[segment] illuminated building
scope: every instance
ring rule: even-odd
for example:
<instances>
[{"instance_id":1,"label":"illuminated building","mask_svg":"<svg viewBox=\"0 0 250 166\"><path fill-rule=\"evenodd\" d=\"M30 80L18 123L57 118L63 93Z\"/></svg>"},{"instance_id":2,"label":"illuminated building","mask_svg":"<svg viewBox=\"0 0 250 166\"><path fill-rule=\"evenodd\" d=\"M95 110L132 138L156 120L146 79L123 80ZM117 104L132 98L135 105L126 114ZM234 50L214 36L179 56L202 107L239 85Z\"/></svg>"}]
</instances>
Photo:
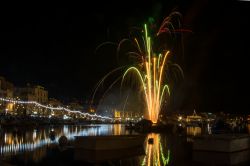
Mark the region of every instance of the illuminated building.
<instances>
[{"instance_id":1,"label":"illuminated building","mask_svg":"<svg viewBox=\"0 0 250 166\"><path fill-rule=\"evenodd\" d=\"M48 91L43 87L39 85L34 86L30 86L30 84L27 84L27 87L17 88L15 90L15 95L20 97L20 98L25 100L26 99L28 101L36 101L43 104L47 104L48 102Z\"/></svg>"},{"instance_id":2,"label":"illuminated building","mask_svg":"<svg viewBox=\"0 0 250 166\"><path fill-rule=\"evenodd\" d=\"M56 107L60 107L64 105L61 103L62 102L54 98L49 98L49 102L48 100L49 106ZM65 111L59 110L53 110L53 113L52 111L51 116L60 117L58 118L63 118L64 112Z\"/></svg>"},{"instance_id":3,"label":"illuminated building","mask_svg":"<svg viewBox=\"0 0 250 166\"><path fill-rule=\"evenodd\" d=\"M126 111L121 111L117 109L113 109L113 115L114 119L125 121L135 121L139 120L143 117L143 113L142 112Z\"/></svg>"},{"instance_id":4,"label":"illuminated building","mask_svg":"<svg viewBox=\"0 0 250 166\"><path fill-rule=\"evenodd\" d=\"M10 82L5 79L5 78L0 76L0 97L9 98L13 98L14 89L14 85ZM14 105L13 104L9 104L2 102L0 102L0 113L7 112L5 113L9 112L7 113L12 113L14 109Z\"/></svg>"},{"instance_id":5,"label":"illuminated building","mask_svg":"<svg viewBox=\"0 0 250 166\"><path fill-rule=\"evenodd\" d=\"M13 96L14 86L11 82L7 81L4 77L0 77L0 96L3 97L12 98Z\"/></svg>"},{"instance_id":6,"label":"illuminated building","mask_svg":"<svg viewBox=\"0 0 250 166\"><path fill-rule=\"evenodd\" d=\"M196 112L194 109L193 115L187 116L186 121L186 122L191 123L203 122L202 121L202 117L196 114Z\"/></svg>"},{"instance_id":7,"label":"illuminated building","mask_svg":"<svg viewBox=\"0 0 250 166\"><path fill-rule=\"evenodd\" d=\"M71 102L68 104L68 108L72 110L84 111L82 110L84 109L82 103L81 105L79 101L73 101L75 102ZM77 118L78 116L77 115L73 113L72 115L72 113L68 113L69 116L72 117Z\"/></svg>"},{"instance_id":8,"label":"illuminated building","mask_svg":"<svg viewBox=\"0 0 250 166\"><path fill-rule=\"evenodd\" d=\"M28 83L26 87L16 88L15 89L15 96L17 96L22 100L31 101L35 101L42 104L48 104L48 91L43 87L38 85L34 86L32 86L29 84ZM33 105L24 105L24 110L23 114L32 115L32 114L37 115L47 115L50 111L46 109L36 107Z\"/></svg>"},{"instance_id":9,"label":"illuminated building","mask_svg":"<svg viewBox=\"0 0 250 166\"><path fill-rule=\"evenodd\" d=\"M83 108L84 110L83 105L76 101L77 102L72 102L68 104L70 109L75 110L83 110Z\"/></svg>"},{"instance_id":10,"label":"illuminated building","mask_svg":"<svg viewBox=\"0 0 250 166\"><path fill-rule=\"evenodd\" d=\"M119 111L115 110L114 113L114 118L121 118L121 115Z\"/></svg>"},{"instance_id":11,"label":"illuminated building","mask_svg":"<svg viewBox=\"0 0 250 166\"><path fill-rule=\"evenodd\" d=\"M54 107L62 106L64 104L60 103L62 102L54 98L49 98L49 102L48 100L49 104L50 105Z\"/></svg>"}]
</instances>

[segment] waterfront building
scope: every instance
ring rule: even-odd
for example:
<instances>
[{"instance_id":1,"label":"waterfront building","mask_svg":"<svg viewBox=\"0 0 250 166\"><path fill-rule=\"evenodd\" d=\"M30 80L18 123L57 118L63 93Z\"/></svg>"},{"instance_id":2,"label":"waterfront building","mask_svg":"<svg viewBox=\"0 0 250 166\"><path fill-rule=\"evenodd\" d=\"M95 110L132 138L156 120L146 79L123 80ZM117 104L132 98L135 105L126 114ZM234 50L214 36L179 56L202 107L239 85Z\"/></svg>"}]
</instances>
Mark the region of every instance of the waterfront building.
<instances>
[{"instance_id":1,"label":"waterfront building","mask_svg":"<svg viewBox=\"0 0 250 166\"><path fill-rule=\"evenodd\" d=\"M140 120L143 116L144 115L140 112L126 111L122 111L117 109L113 109L113 116L116 120L129 121L136 121Z\"/></svg>"},{"instance_id":2,"label":"waterfront building","mask_svg":"<svg viewBox=\"0 0 250 166\"><path fill-rule=\"evenodd\" d=\"M63 107L63 105L61 101L57 99L53 98L49 98L49 102L48 100L49 106L54 107ZM63 117L65 113L63 110L51 110L50 115L48 116L59 118L63 118Z\"/></svg>"},{"instance_id":3,"label":"waterfront building","mask_svg":"<svg viewBox=\"0 0 250 166\"><path fill-rule=\"evenodd\" d=\"M4 77L0 76L0 97L5 98L13 98L14 88L14 87L13 83L10 82L5 79ZM0 113L7 113L12 114L14 110L15 105L12 103L0 102Z\"/></svg>"},{"instance_id":4,"label":"waterfront building","mask_svg":"<svg viewBox=\"0 0 250 166\"><path fill-rule=\"evenodd\" d=\"M68 108L75 111L79 111L83 112L84 107L83 106L79 101L74 101L72 102L71 102L68 104ZM77 114L72 113L68 113L69 116L75 118L79 118L79 115Z\"/></svg>"},{"instance_id":5,"label":"waterfront building","mask_svg":"<svg viewBox=\"0 0 250 166\"><path fill-rule=\"evenodd\" d=\"M14 94L18 99L28 101L35 101L42 104L47 105L48 103L48 91L43 87L39 85L33 86L32 86L29 84L28 83L26 87L21 87L15 88ZM45 116L49 114L50 110L45 109L34 105L26 105L24 104L22 108L24 107L23 114L28 115L32 115L37 116L37 115L41 116Z\"/></svg>"},{"instance_id":6,"label":"waterfront building","mask_svg":"<svg viewBox=\"0 0 250 166\"><path fill-rule=\"evenodd\" d=\"M202 123L202 117L199 115L197 115L195 109L193 113L193 114L186 117L186 121L187 123L192 125L196 125L200 123Z\"/></svg>"}]
</instances>

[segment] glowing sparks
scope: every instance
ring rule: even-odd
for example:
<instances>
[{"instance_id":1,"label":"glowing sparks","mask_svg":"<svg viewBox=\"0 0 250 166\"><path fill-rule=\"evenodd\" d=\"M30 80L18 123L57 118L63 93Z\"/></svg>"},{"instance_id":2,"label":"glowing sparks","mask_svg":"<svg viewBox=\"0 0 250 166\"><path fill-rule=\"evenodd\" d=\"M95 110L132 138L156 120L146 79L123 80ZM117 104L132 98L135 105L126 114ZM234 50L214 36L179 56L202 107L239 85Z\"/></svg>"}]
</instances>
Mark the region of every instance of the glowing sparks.
<instances>
[{"instance_id":1,"label":"glowing sparks","mask_svg":"<svg viewBox=\"0 0 250 166\"><path fill-rule=\"evenodd\" d=\"M171 69L167 67L170 66L180 71L182 78L183 76L183 72L179 65L175 64L171 64L168 60L169 59L170 51L164 46L164 50L162 47L158 47L163 51L156 53L153 46L154 38L160 36L164 35L165 32L171 35L176 33L189 32L184 29L176 29L173 23L171 23L172 19L177 18L181 18L181 14L177 12L172 12L169 16L165 18L159 30L156 34L151 36L147 24L144 24L144 30L140 31L140 36L132 37L132 40L127 39L123 39L117 46L117 57L119 57L122 51L123 43L127 42L131 42L131 46L136 49L128 52L124 55L130 55L136 62L131 66L126 69L122 76L121 85L130 73L134 73L137 78L137 80L140 84L142 91L143 91L146 108L146 113L144 117L150 120L154 123L157 123L160 112L163 107L163 104L170 95L170 88L166 78L167 73L166 70ZM96 89L93 96L94 96L97 90L100 85L107 77L111 75L112 72L108 74L101 80ZM116 79L111 85L111 87L118 81ZM179 28L180 24L179 19L177 22ZM141 31L143 34L141 36ZM109 86L108 90L111 88ZM115 72L118 70L114 70Z\"/></svg>"},{"instance_id":2,"label":"glowing sparks","mask_svg":"<svg viewBox=\"0 0 250 166\"><path fill-rule=\"evenodd\" d=\"M158 118L162 105L162 101L165 91L166 93L166 88L169 95L171 93L167 84L162 85L163 81L162 82L164 71L164 67L166 63L168 54L169 54L169 51L165 52L163 59L162 60L161 55L160 53L158 57L152 52L152 48L151 39L148 35L147 25L145 23L144 27L145 37L146 44L145 42L145 55L140 55L145 57L140 59L144 59L143 66L145 66L140 69L135 67L131 67L124 72L123 79L124 79L128 73L133 71L137 73L137 76L139 76L141 84L143 87L145 95L145 99L147 104L147 109L148 119L149 119L154 123L158 122ZM138 45L138 41L136 40L135 40L137 45Z\"/></svg>"}]
</instances>

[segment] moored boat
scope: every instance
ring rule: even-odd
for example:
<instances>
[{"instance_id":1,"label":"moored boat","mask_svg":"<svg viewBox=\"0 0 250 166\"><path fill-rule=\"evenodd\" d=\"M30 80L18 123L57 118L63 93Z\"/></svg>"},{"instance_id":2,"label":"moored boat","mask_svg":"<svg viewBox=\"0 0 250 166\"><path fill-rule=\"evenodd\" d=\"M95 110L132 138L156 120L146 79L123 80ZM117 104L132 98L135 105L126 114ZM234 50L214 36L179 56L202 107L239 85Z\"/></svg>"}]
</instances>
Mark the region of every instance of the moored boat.
<instances>
[{"instance_id":1,"label":"moored boat","mask_svg":"<svg viewBox=\"0 0 250 166\"><path fill-rule=\"evenodd\" d=\"M111 160L129 157L134 156L141 155L145 154L143 146L145 141L146 136L144 135L115 135L113 136L76 136L75 138L74 151L74 159L77 160L85 161L93 163Z\"/></svg>"},{"instance_id":2,"label":"moored boat","mask_svg":"<svg viewBox=\"0 0 250 166\"><path fill-rule=\"evenodd\" d=\"M101 150L120 149L125 149L133 147L142 146L143 146L145 139L146 136L144 135L114 135L110 136L75 136L75 148L78 148L92 150Z\"/></svg>"}]
</instances>

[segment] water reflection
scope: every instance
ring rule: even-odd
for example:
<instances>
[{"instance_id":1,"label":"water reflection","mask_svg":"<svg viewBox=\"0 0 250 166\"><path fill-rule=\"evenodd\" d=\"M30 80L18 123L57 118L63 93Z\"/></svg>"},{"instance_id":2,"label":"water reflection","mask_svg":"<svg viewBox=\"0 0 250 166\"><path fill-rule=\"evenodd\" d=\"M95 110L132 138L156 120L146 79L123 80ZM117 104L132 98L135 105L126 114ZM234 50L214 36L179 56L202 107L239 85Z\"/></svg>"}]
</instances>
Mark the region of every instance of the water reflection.
<instances>
[{"instance_id":1,"label":"water reflection","mask_svg":"<svg viewBox=\"0 0 250 166\"><path fill-rule=\"evenodd\" d=\"M193 126L195 127L190 126L186 128L187 135L190 136L197 136L201 135L201 127L199 127Z\"/></svg>"},{"instance_id":2,"label":"water reflection","mask_svg":"<svg viewBox=\"0 0 250 166\"><path fill-rule=\"evenodd\" d=\"M38 160L46 155L46 151L47 147L57 143L59 138L64 134L69 140L73 140L75 136L86 136L109 135L113 135L128 134L123 127L119 124L116 125L102 125L96 126L98 125L80 126L67 126L69 125L61 126L51 126L46 128L28 129L21 128L17 129L4 129L0 134L0 156L12 156L17 154L22 153L32 152L32 156L33 160ZM54 134L52 138L51 131L52 130Z\"/></svg>"},{"instance_id":3,"label":"water reflection","mask_svg":"<svg viewBox=\"0 0 250 166\"><path fill-rule=\"evenodd\" d=\"M131 131L125 130L125 126L118 124L114 125L105 125L73 126L49 126L42 128L29 129L25 128L17 129L18 130L10 129L3 129L0 133L0 157L6 157L13 161L13 157L17 156L21 162L34 164L37 163L41 163L45 161L51 162L51 159L55 160L55 163L60 162L57 164L64 162L59 159L61 158L56 155L59 154L58 149L56 144L61 136L64 135L70 140L74 140L74 136L86 136L109 135L114 135L131 134ZM177 163L180 165L185 165L188 160L193 158L189 156L190 150L189 144L186 144L186 138L178 135L150 133L147 137L144 149L146 154L139 153L132 158L124 158L119 161L118 165L141 165L148 166L155 165L159 166L173 165L173 163ZM198 127L188 127L186 131L190 138L191 138L200 134L202 129ZM54 131L54 139L51 138L51 131ZM149 137L153 139L153 143L148 142ZM19 165L19 163L14 163L14 165ZM73 156L72 159L70 158L73 162Z\"/></svg>"},{"instance_id":4,"label":"water reflection","mask_svg":"<svg viewBox=\"0 0 250 166\"><path fill-rule=\"evenodd\" d=\"M145 148L146 154L143 159L141 165L144 166L164 166L169 164L170 158L170 151L167 145L167 141L166 137L159 135L161 134L152 133L147 136L147 140L151 138L153 139L153 144L146 142L146 146Z\"/></svg>"},{"instance_id":5,"label":"water reflection","mask_svg":"<svg viewBox=\"0 0 250 166\"><path fill-rule=\"evenodd\" d=\"M188 126L186 129L187 138L187 142L193 142L194 140L192 139L196 136L197 136L201 135L202 131L201 127L193 126Z\"/></svg>"}]
</instances>

